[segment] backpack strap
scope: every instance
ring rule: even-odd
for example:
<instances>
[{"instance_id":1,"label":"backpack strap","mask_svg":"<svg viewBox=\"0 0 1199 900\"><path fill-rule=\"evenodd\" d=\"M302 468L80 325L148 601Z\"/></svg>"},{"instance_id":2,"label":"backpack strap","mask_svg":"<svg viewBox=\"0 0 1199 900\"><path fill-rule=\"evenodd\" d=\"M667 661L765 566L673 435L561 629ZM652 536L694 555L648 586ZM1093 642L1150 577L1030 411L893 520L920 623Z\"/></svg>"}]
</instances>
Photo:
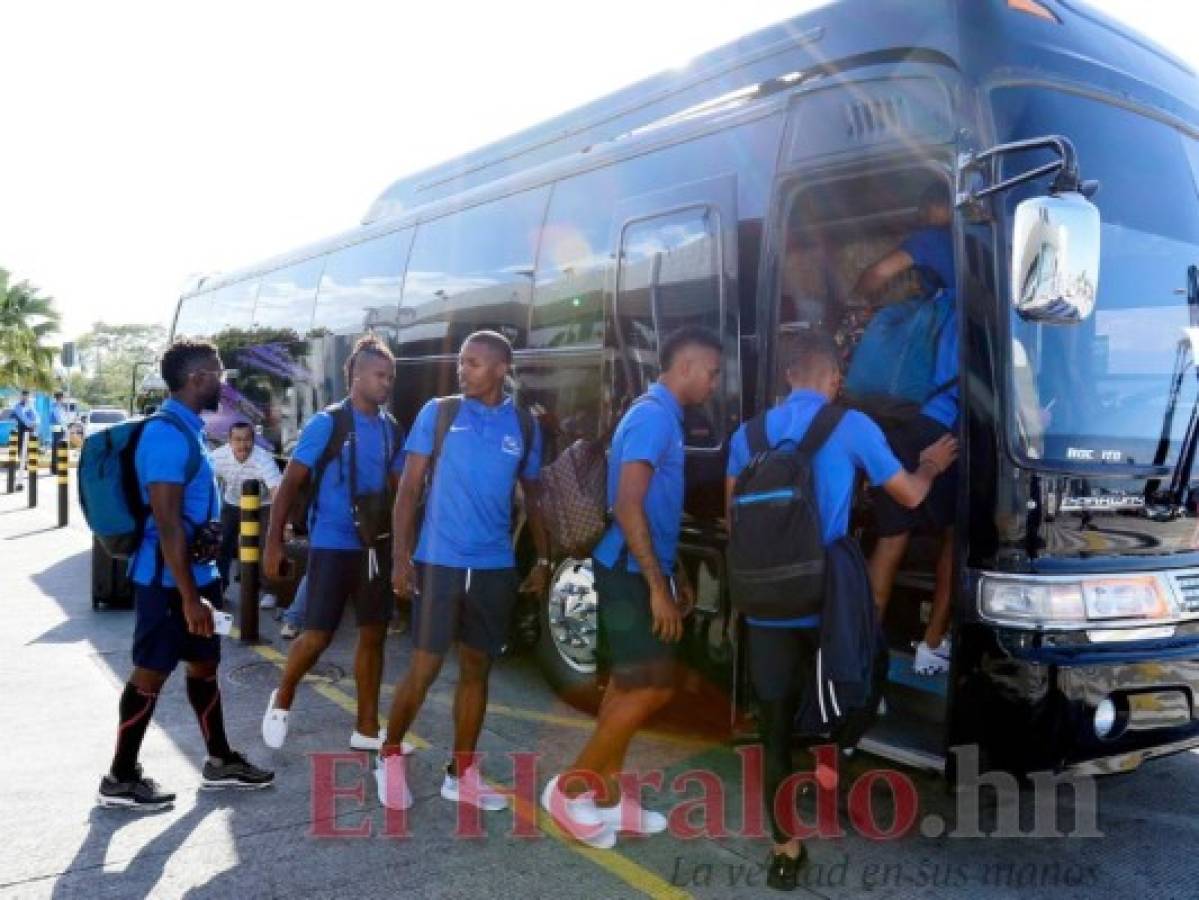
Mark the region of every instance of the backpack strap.
<instances>
[{"instance_id":1,"label":"backpack strap","mask_svg":"<svg viewBox=\"0 0 1199 900\"><path fill-rule=\"evenodd\" d=\"M185 464L184 481L184 488L193 481L201 469L203 460L200 448L191 429L179 418L168 411L157 411L150 419L166 422L178 430L184 438L188 451L188 458ZM152 583L160 586L164 585L165 561L160 539L155 544L155 565ZM211 483L208 485L209 495L207 506L209 516L213 515L212 509L215 498L215 491ZM181 510L180 514L185 524L197 529L200 524L190 520ZM130 562L131 568L135 557L131 557Z\"/></svg>"},{"instance_id":2,"label":"backpack strap","mask_svg":"<svg viewBox=\"0 0 1199 900\"><path fill-rule=\"evenodd\" d=\"M954 377L935 387L925 398L923 403L927 403L933 399L949 390L957 384L958 378Z\"/></svg>"},{"instance_id":3,"label":"backpack strap","mask_svg":"<svg viewBox=\"0 0 1199 900\"><path fill-rule=\"evenodd\" d=\"M446 436L453 424L461 408L463 399L462 395L451 395L436 399L437 409L437 414L432 452L430 459L430 466L434 465L442 450Z\"/></svg>"},{"instance_id":4,"label":"backpack strap","mask_svg":"<svg viewBox=\"0 0 1199 900\"><path fill-rule=\"evenodd\" d=\"M328 467L334 460L339 459L342 448L353 431L353 412L350 399L347 397L338 403L325 408L324 412L330 415L333 421L333 428L321 456L317 459L313 475L311 515L315 516L318 508L321 483Z\"/></svg>"},{"instance_id":5,"label":"backpack strap","mask_svg":"<svg viewBox=\"0 0 1199 900\"><path fill-rule=\"evenodd\" d=\"M517 472L517 478L523 477L524 470L532 448L535 437L535 421L529 410L514 403L514 407L520 427L522 438L522 453Z\"/></svg>"},{"instance_id":6,"label":"backpack strap","mask_svg":"<svg viewBox=\"0 0 1199 900\"><path fill-rule=\"evenodd\" d=\"M770 450L765 412L748 420L746 424L746 436L749 453L752 457Z\"/></svg>"},{"instance_id":7,"label":"backpack strap","mask_svg":"<svg viewBox=\"0 0 1199 900\"><path fill-rule=\"evenodd\" d=\"M829 403L821 407L810 424L796 451L809 457L813 456L821 449L838 425L846 412L845 408Z\"/></svg>"}]
</instances>

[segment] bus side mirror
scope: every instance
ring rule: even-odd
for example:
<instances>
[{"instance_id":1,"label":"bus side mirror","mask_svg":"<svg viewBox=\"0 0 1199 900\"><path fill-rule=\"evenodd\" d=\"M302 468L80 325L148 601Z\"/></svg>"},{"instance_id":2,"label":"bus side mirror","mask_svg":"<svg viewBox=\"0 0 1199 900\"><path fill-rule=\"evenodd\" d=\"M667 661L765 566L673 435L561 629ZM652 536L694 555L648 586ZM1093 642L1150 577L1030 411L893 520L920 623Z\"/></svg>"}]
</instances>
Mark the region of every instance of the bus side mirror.
<instances>
[{"instance_id":1,"label":"bus side mirror","mask_svg":"<svg viewBox=\"0 0 1199 900\"><path fill-rule=\"evenodd\" d=\"M1088 318L1094 310L1099 278L1101 216L1098 210L1082 193L1067 191L1023 200L1017 207L1013 226L1010 281L1013 307L1023 320L1047 324L1077 324Z\"/></svg>"}]
</instances>

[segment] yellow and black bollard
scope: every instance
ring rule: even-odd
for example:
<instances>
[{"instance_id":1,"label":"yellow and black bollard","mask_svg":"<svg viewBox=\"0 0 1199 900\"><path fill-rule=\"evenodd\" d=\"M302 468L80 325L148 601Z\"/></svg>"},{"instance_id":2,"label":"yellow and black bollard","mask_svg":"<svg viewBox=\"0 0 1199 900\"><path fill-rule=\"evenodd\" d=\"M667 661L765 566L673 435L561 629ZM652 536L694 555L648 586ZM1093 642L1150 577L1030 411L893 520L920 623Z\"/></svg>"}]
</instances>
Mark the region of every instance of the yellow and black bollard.
<instances>
[{"instance_id":1,"label":"yellow and black bollard","mask_svg":"<svg viewBox=\"0 0 1199 900\"><path fill-rule=\"evenodd\" d=\"M241 639L246 642L257 641L259 636L260 550L260 535L261 487L257 479L248 479L243 482L240 498L239 560L240 564L240 593L239 610Z\"/></svg>"},{"instance_id":2,"label":"yellow and black bollard","mask_svg":"<svg viewBox=\"0 0 1199 900\"><path fill-rule=\"evenodd\" d=\"M39 440L36 434L31 432L28 436L27 443L28 506L32 508L36 506L38 501L38 478L40 462Z\"/></svg>"},{"instance_id":3,"label":"yellow and black bollard","mask_svg":"<svg viewBox=\"0 0 1199 900\"><path fill-rule=\"evenodd\" d=\"M20 440L18 431L15 425L11 428L9 435L7 449L7 493L12 494L16 489L16 477L20 459Z\"/></svg>"},{"instance_id":4,"label":"yellow and black bollard","mask_svg":"<svg viewBox=\"0 0 1199 900\"><path fill-rule=\"evenodd\" d=\"M65 440L58 442L55 447L55 465L58 487L58 528L67 527L69 519L69 463L68 459L69 449Z\"/></svg>"}]
</instances>

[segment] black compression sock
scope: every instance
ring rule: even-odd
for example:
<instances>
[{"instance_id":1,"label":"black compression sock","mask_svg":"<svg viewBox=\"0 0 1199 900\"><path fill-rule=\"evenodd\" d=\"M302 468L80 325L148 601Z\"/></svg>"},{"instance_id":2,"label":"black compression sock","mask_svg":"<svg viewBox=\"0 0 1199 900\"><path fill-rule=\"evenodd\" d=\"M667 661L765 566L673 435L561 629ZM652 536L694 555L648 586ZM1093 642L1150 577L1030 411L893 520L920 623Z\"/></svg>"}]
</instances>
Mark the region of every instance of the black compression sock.
<instances>
[{"instance_id":1,"label":"black compression sock","mask_svg":"<svg viewBox=\"0 0 1199 900\"><path fill-rule=\"evenodd\" d=\"M119 704L119 725L115 751L110 770L113 777L120 781L134 780L140 748L157 702L157 694L144 692L131 683L127 683L121 696Z\"/></svg>"},{"instance_id":2,"label":"black compression sock","mask_svg":"<svg viewBox=\"0 0 1199 900\"><path fill-rule=\"evenodd\" d=\"M187 676L186 681L187 694L200 726L209 756L222 760L227 760L232 752L226 737L220 691L215 675L206 677Z\"/></svg>"}]
</instances>

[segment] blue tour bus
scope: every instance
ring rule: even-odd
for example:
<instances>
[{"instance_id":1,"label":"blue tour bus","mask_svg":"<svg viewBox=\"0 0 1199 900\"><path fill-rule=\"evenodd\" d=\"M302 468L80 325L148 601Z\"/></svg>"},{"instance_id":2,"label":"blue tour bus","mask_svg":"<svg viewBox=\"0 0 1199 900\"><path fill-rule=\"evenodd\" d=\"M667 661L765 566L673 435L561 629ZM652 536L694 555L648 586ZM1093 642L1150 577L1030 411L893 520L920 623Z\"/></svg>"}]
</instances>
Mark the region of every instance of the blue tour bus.
<instances>
[{"instance_id":1,"label":"blue tour bus","mask_svg":"<svg viewBox=\"0 0 1199 900\"><path fill-rule=\"evenodd\" d=\"M306 418L342 394L341 366L356 337L369 330L389 339L399 361L395 411L405 424L429 397L456 391L455 354L464 335L484 326L508 334L516 349L519 400L541 415L550 457L576 439L600 435L621 403L655 378L658 336L689 323L716 329L726 347L722 385L707 407L688 416L684 559L700 596L685 637L686 667L716 692L722 720L733 727L752 706L723 570L722 486L729 434L783 393L776 363L789 335L815 328L846 338L848 293L860 271L915 226L919 198L934 183L951 189L961 356L961 470L953 577L953 661L947 678L910 677L910 648L928 614L936 544L932 535L914 538L885 621L893 652L885 715L864 739L868 749L911 764L942 770L953 745L978 744L987 764L1012 770L1119 771L1199 743L1199 523L1191 478L1199 426L1195 341L1199 332L1199 80L1183 62L1077 0L845 0L732 42L692 62L388 187L353 230L243 270L206 279L179 299L173 334L213 338L236 374L210 427L218 440L234 416L249 417L281 457L288 455ZM559 559L549 596L525 603L513 633L532 647L554 687L583 705L595 696L595 597L587 560ZM874 538L868 502L856 509L854 528L868 547Z\"/></svg>"}]
</instances>

